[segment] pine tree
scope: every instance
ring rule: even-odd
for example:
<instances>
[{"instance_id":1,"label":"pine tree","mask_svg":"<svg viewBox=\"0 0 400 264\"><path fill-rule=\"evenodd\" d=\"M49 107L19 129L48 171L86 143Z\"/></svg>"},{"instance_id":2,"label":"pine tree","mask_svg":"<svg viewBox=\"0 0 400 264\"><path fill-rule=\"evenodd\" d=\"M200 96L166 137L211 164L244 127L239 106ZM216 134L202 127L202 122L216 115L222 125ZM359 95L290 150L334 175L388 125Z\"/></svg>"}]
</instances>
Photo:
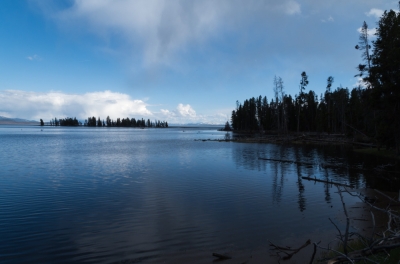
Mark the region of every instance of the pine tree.
<instances>
[{"instance_id":1,"label":"pine tree","mask_svg":"<svg viewBox=\"0 0 400 264\"><path fill-rule=\"evenodd\" d=\"M307 76L305 71L304 70L301 74L300 89L300 91L298 97L298 104L297 129L297 133L299 132L300 124L300 111L303 103L304 95L304 91L309 82L308 80L308 76Z\"/></svg>"},{"instance_id":2,"label":"pine tree","mask_svg":"<svg viewBox=\"0 0 400 264\"><path fill-rule=\"evenodd\" d=\"M362 26L359 38L359 44L354 47L363 51L362 53L362 57L366 64L359 64L357 68L358 69L360 73L354 76L357 77L357 76L361 77L367 72L368 72L371 67L371 60L370 51L371 47L369 43L368 36L369 36L368 31L368 26L365 20Z\"/></svg>"},{"instance_id":3,"label":"pine tree","mask_svg":"<svg viewBox=\"0 0 400 264\"><path fill-rule=\"evenodd\" d=\"M374 108L377 110L378 124L378 137L388 146L395 146L397 152L400 156L400 66L400 13L390 10L389 12L385 11L379 22L376 35L377 39L373 43L374 49L374 53L371 57L371 66L367 80L373 87L371 96Z\"/></svg>"}]
</instances>

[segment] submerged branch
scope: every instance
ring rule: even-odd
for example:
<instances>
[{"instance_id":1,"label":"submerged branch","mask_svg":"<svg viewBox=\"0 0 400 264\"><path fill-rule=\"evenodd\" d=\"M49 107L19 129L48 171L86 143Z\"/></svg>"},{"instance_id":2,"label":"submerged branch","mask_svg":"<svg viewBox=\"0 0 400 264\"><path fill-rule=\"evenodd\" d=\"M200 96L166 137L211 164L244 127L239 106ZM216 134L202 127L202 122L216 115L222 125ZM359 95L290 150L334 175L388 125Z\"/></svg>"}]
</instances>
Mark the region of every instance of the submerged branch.
<instances>
[{"instance_id":1,"label":"submerged branch","mask_svg":"<svg viewBox=\"0 0 400 264\"><path fill-rule=\"evenodd\" d=\"M336 182L324 180L319 179L315 178L307 177L303 177L301 178L307 180L311 181L320 182L331 184L338 186L342 186L352 188L352 186Z\"/></svg>"},{"instance_id":2,"label":"submerged branch","mask_svg":"<svg viewBox=\"0 0 400 264\"><path fill-rule=\"evenodd\" d=\"M291 163L299 165L310 165L312 166L316 164L313 163L303 162L288 160L277 159L263 158L259 158L259 160L264 160L277 162L290 163Z\"/></svg>"},{"instance_id":3,"label":"submerged branch","mask_svg":"<svg viewBox=\"0 0 400 264\"><path fill-rule=\"evenodd\" d=\"M344 237L344 241L342 240L343 242L344 252L347 256L347 246L349 231L349 226L350 222L346 207L344 202L342 193L341 189L337 186L343 207L344 212L346 217L346 229Z\"/></svg>"},{"instance_id":4,"label":"submerged branch","mask_svg":"<svg viewBox=\"0 0 400 264\"><path fill-rule=\"evenodd\" d=\"M329 218L330 222L334 225L338 233L338 237L343 247L343 251L336 249L328 248L320 246L319 243L313 243L314 247L310 262L311 264L314 260L317 248L325 250L334 254L334 256L325 259L329 264L340 263L357 263L361 261L372 263L378 263L375 258L381 259L383 252L389 257L389 251L396 248L400 248L400 228L397 222L400 220L400 216L389 208L384 209L372 204L361 195L342 187L342 188L337 185L338 191L343 208L343 212L346 218L346 225L345 230L343 233L336 224ZM370 206L371 210L370 212L372 220L372 232L371 237L366 238L358 233L350 232L350 219L343 196L343 192L345 192L358 197L363 201ZM311 243L309 239L304 245L296 249L292 249L288 247L284 247L278 246L270 242L273 251L283 260L289 259L300 250ZM381 236L377 236L375 233L376 227L376 220L372 208L386 214L388 218L386 226L381 232ZM361 249L355 249L349 245L349 238L354 235L357 236L361 243L360 245ZM379 194L388 199L393 201L394 200L378 191ZM285 257L280 257L282 253ZM316 180L311 178L310 180Z\"/></svg>"}]
</instances>

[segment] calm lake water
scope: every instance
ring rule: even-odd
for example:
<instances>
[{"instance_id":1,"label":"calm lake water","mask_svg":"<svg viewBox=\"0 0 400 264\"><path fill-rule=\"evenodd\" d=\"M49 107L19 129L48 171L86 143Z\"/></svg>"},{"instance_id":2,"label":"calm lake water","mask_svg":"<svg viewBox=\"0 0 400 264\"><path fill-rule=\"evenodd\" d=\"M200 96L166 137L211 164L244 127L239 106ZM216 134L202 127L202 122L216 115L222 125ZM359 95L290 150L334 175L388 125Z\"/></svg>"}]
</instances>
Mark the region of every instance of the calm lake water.
<instances>
[{"instance_id":1,"label":"calm lake water","mask_svg":"<svg viewBox=\"0 0 400 264\"><path fill-rule=\"evenodd\" d=\"M249 249L267 246L269 240L277 243L289 238L304 238L311 234L331 234L335 229L327 217L335 218L341 211L340 200L335 186L303 180L302 176L316 177L354 185L356 187L375 187L388 190L398 190L398 186L386 182L369 167L382 161L354 153L342 146L326 146L322 147L203 141L196 139L223 139L225 134L213 128L128 129L122 128L75 128L33 127L0 126L0 263L154 263L167 261L185 252L207 252L207 258L214 252ZM258 158L290 160L315 164L309 165L263 160ZM199 261L210 263L212 258L204 259L199 253ZM357 198L346 197L346 203L352 204ZM324 163L341 165L336 167L323 166Z\"/></svg>"}]
</instances>

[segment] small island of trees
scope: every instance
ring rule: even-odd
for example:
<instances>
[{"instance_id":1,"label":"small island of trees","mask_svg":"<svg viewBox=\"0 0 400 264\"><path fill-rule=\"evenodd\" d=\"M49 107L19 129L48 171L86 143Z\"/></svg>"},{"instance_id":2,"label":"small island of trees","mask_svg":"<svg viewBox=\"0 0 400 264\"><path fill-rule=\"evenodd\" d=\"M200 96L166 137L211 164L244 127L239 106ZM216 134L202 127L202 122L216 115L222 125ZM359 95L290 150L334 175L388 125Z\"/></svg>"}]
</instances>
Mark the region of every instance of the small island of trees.
<instances>
[{"instance_id":1,"label":"small island of trees","mask_svg":"<svg viewBox=\"0 0 400 264\"><path fill-rule=\"evenodd\" d=\"M66 117L68 118L60 119L55 118L49 121L49 126L77 126L100 127L138 127L142 128L146 127L163 128L168 128L168 122L164 121L156 120L154 122L149 119L146 121L142 118L143 119L128 118L130 117L124 118L117 118L116 120L112 120L108 115L106 120L102 120L99 116L97 119L93 116L94 117L89 117L83 123L77 120L76 117L72 118ZM41 118L41 126L44 126L44 122Z\"/></svg>"}]
</instances>

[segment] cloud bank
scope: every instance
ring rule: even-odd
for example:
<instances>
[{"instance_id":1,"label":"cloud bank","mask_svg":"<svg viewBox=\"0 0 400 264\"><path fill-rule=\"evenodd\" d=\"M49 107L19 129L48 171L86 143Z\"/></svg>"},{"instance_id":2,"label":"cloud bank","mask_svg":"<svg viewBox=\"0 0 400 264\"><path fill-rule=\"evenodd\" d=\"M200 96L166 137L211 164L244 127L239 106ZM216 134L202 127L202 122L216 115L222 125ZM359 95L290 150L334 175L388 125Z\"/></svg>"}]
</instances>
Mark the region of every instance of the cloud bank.
<instances>
[{"instance_id":1,"label":"cloud bank","mask_svg":"<svg viewBox=\"0 0 400 264\"><path fill-rule=\"evenodd\" d=\"M77 94L69 94L53 91L46 93L29 92L17 90L7 90L5 91L0 91L0 115L8 117L22 117L28 119L39 120L40 118L47 120L55 117L59 118L70 117L76 117L80 119L85 119L90 116L100 117L104 118L108 115L113 118L131 116L149 117L153 115L147 108L147 104L141 100L134 100L125 94L108 91L87 93L79 95Z\"/></svg>"},{"instance_id":2,"label":"cloud bank","mask_svg":"<svg viewBox=\"0 0 400 264\"><path fill-rule=\"evenodd\" d=\"M73 0L69 8L49 11L48 8L41 8L51 17L57 21L63 27L77 27L91 32L106 40L115 37L121 37L135 55L140 49L144 66L163 65L169 65L172 57L178 52L184 52L192 44L200 45L213 37L218 37L221 28L233 30L244 21L255 16L266 17L273 15L283 16L301 14L301 5L296 0L271 0L267 1L251 0L245 2L238 0L222 0L218 1L210 0L195 1L177 0L139 0L135 1L123 0ZM37 2L43 7L43 3Z\"/></svg>"},{"instance_id":3,"label":"cloud bank","mask_svg":"<svg viewBox=\"0 0 400 264\"><path fill-rule=\"evenodd\" d=\"M6 90L0 92L0 116L15 118L21 118L37 121L41 119L47 121L55 117L59 118L72 117L83 120L93 116L104 119L108 116L113 119L119 118L141 118L153 120L164 120L170 123L177 123L181 124L190 123L198 123L221 124L227 121L227 115L220 113L212 115L198 115L194 109L188 104L178 104L175 110L160 109L159 111L150 111L147 103L142 100L133 99L126 94L108 91L93 92L81 94L68 94L61 92L53 91L45 93L29 92L18 90Z\"/></svg>"}]
</instances>

